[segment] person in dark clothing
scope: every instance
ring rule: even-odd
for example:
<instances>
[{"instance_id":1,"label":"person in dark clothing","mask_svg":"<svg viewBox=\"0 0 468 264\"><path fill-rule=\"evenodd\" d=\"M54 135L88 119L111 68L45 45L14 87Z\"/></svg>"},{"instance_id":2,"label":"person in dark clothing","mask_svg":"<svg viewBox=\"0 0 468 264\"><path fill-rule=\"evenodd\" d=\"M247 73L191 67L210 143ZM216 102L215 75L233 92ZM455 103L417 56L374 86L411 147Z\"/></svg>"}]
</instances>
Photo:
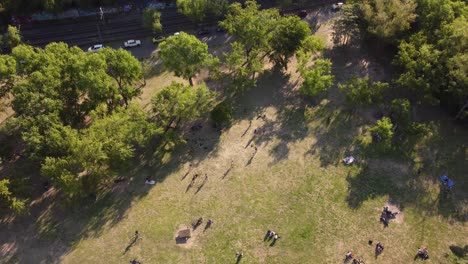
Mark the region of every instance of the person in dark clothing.
<instances>
[{"instance_id":1,"label":"person in dark clothing","mask_svg":"<svg viewBox=\"0 0 468 264\"><path fill-rule=\"evenodd\" d=\"M376 246L375 250L377 255L381 254L384 249L383 244L382 246L381 242L378 242L376 245Z\"/></svg>"}]
</instances>

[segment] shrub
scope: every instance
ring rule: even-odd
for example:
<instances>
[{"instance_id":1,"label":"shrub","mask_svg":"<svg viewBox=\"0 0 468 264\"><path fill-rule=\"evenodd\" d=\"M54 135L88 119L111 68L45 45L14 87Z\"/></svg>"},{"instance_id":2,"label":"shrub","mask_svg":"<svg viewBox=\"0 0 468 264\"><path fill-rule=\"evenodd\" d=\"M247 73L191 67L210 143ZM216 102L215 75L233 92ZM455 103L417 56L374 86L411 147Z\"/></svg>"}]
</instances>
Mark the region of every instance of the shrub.
<instances>
[{"instance_id":1,"label":"shrub","mask_svg":"<svg viewBox=\"0 0 468 264\"><path fill-rule=\"evenodd\" d=\"M393 125L390 119L386 117L381 118L383 119L378 120L376 125L369 129L373 137L373 142L377 143L377 144L381 149L381 150L385 152L391 149L391 144L393 136Z\"/></svg>"},{"instance_id":2,"label":"shrub","mask_svg":"<svg viewBox=\"0 0 468 264\"><path fill-rule=\"evenodd\" d=\"M394 99L391 104L390 110L391 109L393 123L396 125L400 126L404 131L408 131L410 128L412 124L411 111L411 107L410 102L406 99Z\"/></svg>"},{"instance_id":3,"label":"shrub","mask_svg":"<svg viewBox=\"0 0 468 264\"><path fill-rule=\"evenodd\" d=\"M368 105L372 105L381 102L384 91L388 89L389 85L388 83L380 82L373 82L370 77L360 78L354 74L345 84L339 84L338 86L341 91L345 94L346 100L349 106Z\"/></svg>"},{"instance_id":4,"label":"shrub","mask_svg":"<svg viewBox=\"0 0 468 264\"><path fill-rule=\"evenodd\" d=\"M215 106L211 113L211 117L214 122L218 126L230 121L232 118L232 107L227 103L223 101L224 102L222 102Z\"/></svg>"}]
</instances>

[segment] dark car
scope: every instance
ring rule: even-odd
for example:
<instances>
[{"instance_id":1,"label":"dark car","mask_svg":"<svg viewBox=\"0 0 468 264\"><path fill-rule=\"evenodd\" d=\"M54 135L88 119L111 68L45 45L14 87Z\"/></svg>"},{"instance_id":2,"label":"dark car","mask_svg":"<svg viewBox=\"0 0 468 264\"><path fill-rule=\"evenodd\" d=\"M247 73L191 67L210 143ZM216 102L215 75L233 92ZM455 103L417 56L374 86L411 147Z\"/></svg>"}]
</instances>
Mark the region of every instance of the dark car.
<instances>
[{"instance_id":1,"label":"dark car","mask_svg":"<svg viewBox=\"0 0 468 264\"><path fill-rule=\"evenodd\" d=\"M152 41L154 44L159 43L165 40L165 37L161 35L157 35L159 36L154 36L156 37L152 38Z\"/></svg>"},{"instance_id":2,"label":"dark car","mask_svg":"<svg viewBox=\"0 0 468 264\"><path fill-rule=\"evenodd\" d=\"M210 33L209 31L205 29L202 29L197 32L197 33L199 36L206 35Z\"/></svg>"},{"instance_id":3,"label":"dark car","mask_svg":"<svg viewBox=\"0 0 468 264\"><path fill-rule=\"evenodd\" d=\"M297 13L297 17L298 16L303 19L304 18L307 16L307 11L305 10L301 10Z\"/></svg>"}]
</instances>

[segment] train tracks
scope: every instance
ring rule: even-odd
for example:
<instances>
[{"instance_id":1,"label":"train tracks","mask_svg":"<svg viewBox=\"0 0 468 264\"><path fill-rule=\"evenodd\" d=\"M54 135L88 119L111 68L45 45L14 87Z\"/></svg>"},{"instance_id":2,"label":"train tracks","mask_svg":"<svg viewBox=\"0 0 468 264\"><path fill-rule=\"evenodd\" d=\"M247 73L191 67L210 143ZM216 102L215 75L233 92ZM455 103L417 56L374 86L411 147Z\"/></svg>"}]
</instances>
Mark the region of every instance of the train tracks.
<instances>
[{"instance_id":1,"label":"train tracks","mask_svg":"<svg viewBox=\"0 0 468 264\"><path fill-rule=\"evenodd\" d=\"M51 42L64 42L70 45L74 45L84 47L97 43L105 43L135 38L141 38L153 35L150 29L142 27L141 13L135 11L128 14L123 14L107 15L103 22L97 16L75 19L77 20L56 21L47 23L25 26L21 29L24 40L32 45L42 47ZM178 13L176 9L161 10L161 23L165 34L169 34L174 32L195 29L195 25L183 15ZM322 5L326 5L336 2L328 0L322 0L318 1L310 1L307 8L315 8ZM272 2L268 0L264 0L261 5L267 8L272 6ZM215 25L217 21L213 18L204 22L208 25ZM295 10L289 10L288 13L295 12Z\"/></svg>"}]
</instances>

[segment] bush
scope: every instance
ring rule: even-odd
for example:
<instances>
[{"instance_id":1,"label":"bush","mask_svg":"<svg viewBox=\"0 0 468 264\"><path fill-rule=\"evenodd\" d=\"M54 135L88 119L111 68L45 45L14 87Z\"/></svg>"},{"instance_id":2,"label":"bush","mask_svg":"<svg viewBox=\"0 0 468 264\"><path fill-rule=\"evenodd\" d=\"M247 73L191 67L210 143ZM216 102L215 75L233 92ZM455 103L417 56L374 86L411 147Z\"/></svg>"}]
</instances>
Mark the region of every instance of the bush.
<instances>
[{"instance_id":1,"label":"bush","mask_svg":"<svg viewBox=\"0 0 468 264\"><path fill-rule=\"evenodd\" d=\"M215 106L211 113L211 117L217 126L219 126L230 121L232 118L232 107L227 103L223 101L224 102L222 102Z\"/></svg>"},{"instance_id":2,"label":"bush","mask_svg":"<svg viewBox=\"0 0 468 264\"><path fill-rule=\"evenodd\" d=\"M345 94L346 100L349 106L354 107L352 106L365 105L370 105L378 103L382 101L383 93L389 88L389 84L384 82L373 82L371 78L368 76L364 78L360 78L354 74L345 84L339 84L338 86L341 91Z\"/></svg>"},{"instance_id":3,"label":"bush","mask_svg":"<svg viewBox=\"0 0 468 264\"><path fill-rule=\"evenodd\" d=\"M378 120L376 125L369 129L373 137L373 142L377 143L377 144L381 149L381 150L385 152L391 149L391 144L393 136L393 125L390 119L386 117L381 118L383 119Z\"/></svg>"},{"instance_id":4,"label":"bush","mask_svg":"<svg viewBox=\"0 0 468 264\"><path fill-rule=\"evenodd\" d=\"M333 84L334 77L331 73L331 68L332 64L330 60L326 60L318 59L315 63L312 69L302 69L300 72L301 76L304 80L299 92L305 95L311 96L315 96L319 94L328 90Z\"/></svg>"},{"instance_id":5,"label":"bush","mask_svg":"<svg viewBox=\"0 0 468 264\"><path fill-rule=\"evenodd\" d=\"M396 125L400 126L404 131L408 131L410 128L412 124L411 111L411 106L410 102L406 99L394 99L391 104L390 111L391 109L393 123Z\"/></svg>"}]
</instances>

